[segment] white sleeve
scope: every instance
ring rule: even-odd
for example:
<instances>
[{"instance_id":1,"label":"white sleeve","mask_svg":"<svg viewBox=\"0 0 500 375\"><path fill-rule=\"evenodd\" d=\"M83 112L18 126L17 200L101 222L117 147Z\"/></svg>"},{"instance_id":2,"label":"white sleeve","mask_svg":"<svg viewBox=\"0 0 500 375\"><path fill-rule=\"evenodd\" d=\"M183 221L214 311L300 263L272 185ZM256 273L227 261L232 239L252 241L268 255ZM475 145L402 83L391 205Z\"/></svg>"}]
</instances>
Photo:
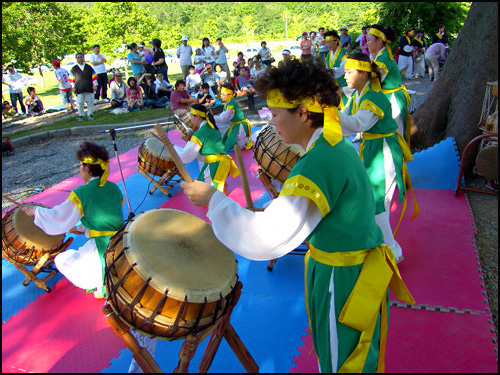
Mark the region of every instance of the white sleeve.
<instances>
[{"instance_id":1,"label":"white sleeve","mask_svg":"<svg viewBox=\"0 0 500 375\"><path fill-rule=\"evenodd\" d=\"M403 47L403 50L406 52L410 52L414 49L413 48L411 45L407 45Z\"/></svg>"},{"instance_id":2,"label":"white sleeve","mask_svg":"<svg viewBox=\"0 0 500 375\"><path fill-rule=\"evenodd\" d=\"M348 59L344 59L341 63L339 67L331 69L334 71L334 78L339 78L343 76L344 76L345 72L344 70L345 62Z\"/></svg>"},{"instance_id":3,"label":"white sleeve","mask_svg":"<svg viewBox=\"0 0 500 375\"><path fill-rule=\"evenodd\" d=\"M66 200L62 203L52 208L35 207L34 223L46 233L50 235L57 235L65 233L71 229L82 217L76 205L72 201Z\"/></svg>"},{"instance_id":4,"label":"white sleeve","mask_svg":"<svg viewBox=\"0 0 500 375\"><path fill-rule=\"evenodd\" d=\"M224 124L230 121L230 120L234 115L234 114L231 110L227 110L214 117L217 125L222 124Z\"/></svg>"},{"instance_id":5,"label":"white sleeve","mask_svg":"<svg viewBox=\"0 0 500 375\"><path fill-rule=\"evenodd\" d=\"M348 98L353 95L353 94L356 89L352 88L350 88L347 86L343 87L342 86L343 92Z\"/></svg>"},{"instance_id":6,"label":"white sleeve","mask_svg":"<svg viewBox=\"0 0 500 375\"><path fill-rule=\"evenodd\" d=\"M380 118L371 111L367 110L360 110L354 115L349 115L343 112L339 112L341 126L343 135L347 137L357 133L366 131L373 127ZM347 107L344 111L348 111Z\"/></svg>"},{"instance_id":7,"label":"white sleeve","mask_svg":"<svg viewBox=\"0 0 500 375\"><path fill-rule=\"evenodd\" d=\"M322 219L321 213L315 204L308 198L297 196L286 196L275 198L263 212L253 212L242 207L236 202L217 190L213 195L210 201L207 216L211 221L215 235L223 244L236 253L252 260L270 260L283 256L298 247L310 234Z\"/></svg>"},{"instance_id":8,"label":"white sleeve","mask_svg":"<svg viewBox=\"0 0 500 375\"><path fill-rule=\"evenodd\" d=\"M200 148L200 146L194 142L188 141L184 147L185 148L182 148L176 145L174 145L174 147L179 156L181 160L184 164L188 163L194 160L198 156Z\"/></svg>"}]
</instances>

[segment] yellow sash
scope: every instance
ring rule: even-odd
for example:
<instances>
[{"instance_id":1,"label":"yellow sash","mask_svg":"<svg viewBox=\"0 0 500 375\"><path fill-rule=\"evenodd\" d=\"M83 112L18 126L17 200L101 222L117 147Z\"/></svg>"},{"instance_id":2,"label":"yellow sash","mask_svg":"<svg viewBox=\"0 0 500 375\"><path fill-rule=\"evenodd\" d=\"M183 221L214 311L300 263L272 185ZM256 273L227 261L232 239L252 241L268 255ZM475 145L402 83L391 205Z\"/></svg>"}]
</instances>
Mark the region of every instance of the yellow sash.
<instances>
[{"instance_id":1,"label":"yellow sash","mask_svg":"<svg viewBox=\"0 0 500 375\"><path fill-rule=\"evenodd\" d=\"M235 125L245 122L245 126L247 127L249 136L252 134L251 130L251 126L249 121L246 118L237 122L232 122L231 120L231 125L229 131L228 129L228 133L230 132ZM245 148L246 150L251 149L252 145L253 147L253 142L250 138Z\"/></svg>"},{"instance_id":2,"label":"yellow sash","mask_svg":"<svg viewBox=\"0 0 500 375\"><path fill-rule=\"evenodd\" d=\"M109 235L113 235L118 232L116 231L100 231L89 229L89 238L104 236Z\"/></svg>"},{"instance_id":3,"label":"yellow sash","mask_svg":"<svg viewBox=\"0 0 500 375\"><path fill-rule=\"evenodd\" d=\"M216 188L222 192L224 188L224 183L229 173L233 178L239 176L239 172L238 168L233 159L229 155L225 154L216 154L214 155L208 155L204 156L205 163L211 163L220 162L214 177L213 182L217 184Z\"/></svg>"},{"instance_id":4,"label":"yellow sash","mask_svg":"<svg viewBox=\"0 0 500 375\"><path fill-rule=\"evenodd\" d=\"M387 337L387 312L386 299L388 286L399 300L415 305L415 301L402 279L393 252L387 245L382 244L375 248L349 252L337 252L331 253L320 250L309 244L309 256L318 262L338 267L364 264L355 285L342 309L341 313L338 319L340 323L344 324L361 332L360 340L354 351L347 359L339 370L338 373L353 372L361 373L363 369L372 339L379 311L382 310L380 348L377 372L385 372L385 353Z\"/></svg>"},{"instance_id":5,"label":"yellow sash","mask_svg":"<svg viewBox=\"0 0 500 375\"><path fill-rule=\"evenodd\" d=\"M410 219L413 219L419 215L420 211L412 185L407 165L407 162L414 160L409 147L403 137L399 133L395 132L388 134L383 134L369 133L363 132L363 140L359 147L359 154L362 161L363 161L363 155L362 155L365 144L365 140L370 140L393 136L395 133L398 139L398 142L402 150L403 155L402 170L402 175L405 191L407 190L409 189L413 196L414 202L414 207L413 214ZM407 205L407 196L406 191L404 197L403 206L399 221L393 233L394 237L395 236L400 225L403 217L405 213Z\"/></svg>"},{"instance_id":6,"label":"yellow sash","mask_svg":"<svg viewBox=\"0 0 500 375\"><path fill-rule=\"evenodd\" d=\"M410 147L411 127L411 118L408 107L411 103L411 99L409 95L405 86L403 85L393 89L381 89L384 94L392 93L400 90L404 90L403 91L406 97L407 102L406 119L406 128L404 129L405 133L405 136L407 140L408 147Z\"/></svg>"}]
</instances>

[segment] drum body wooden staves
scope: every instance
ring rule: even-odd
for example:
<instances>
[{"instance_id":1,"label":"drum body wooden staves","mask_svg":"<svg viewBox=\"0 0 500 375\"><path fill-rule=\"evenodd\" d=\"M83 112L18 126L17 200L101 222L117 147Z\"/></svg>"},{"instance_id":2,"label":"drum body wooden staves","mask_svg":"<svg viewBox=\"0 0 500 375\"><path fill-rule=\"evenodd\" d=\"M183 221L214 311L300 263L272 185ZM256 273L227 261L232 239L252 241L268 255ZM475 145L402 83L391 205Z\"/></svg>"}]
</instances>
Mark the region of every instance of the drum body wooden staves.
<instances>
[{"instance_id":1,"label":"drum body wooden staves","mask_svg":"<svg viewBox=\"0 0 500 375\"><path fill-rule=\"evenodd\" d=\"M158 176L162 176L169 170L175 167L175 165L163 143L158 139L154 137L150 137L139 147L138 154L138 163L148 173Z\"/></svg>"}]
</instances>

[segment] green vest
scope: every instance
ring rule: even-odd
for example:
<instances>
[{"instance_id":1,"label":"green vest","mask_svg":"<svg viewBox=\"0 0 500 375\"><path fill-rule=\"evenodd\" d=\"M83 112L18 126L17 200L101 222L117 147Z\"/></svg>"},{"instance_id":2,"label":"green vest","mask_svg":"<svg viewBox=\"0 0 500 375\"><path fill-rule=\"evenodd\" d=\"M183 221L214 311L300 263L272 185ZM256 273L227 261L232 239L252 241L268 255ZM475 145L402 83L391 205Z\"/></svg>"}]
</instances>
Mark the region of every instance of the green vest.
<instances>
[{"instance_id":1,"label":"green vest","mask_svg":"<svg viewBox=\"0 0 500 375\"><path fill-rule=\"evenodd\" d=\"M191 141L199 145L200 147L199 153L204 156L213 155L226 154L219 130L211 127L207 122L206 124L202 126L195 132L193 134ZM207 167L209 168L210 174L213 181L220 163L218 160L217 162L209 163L205 162L201 169L197 180L204 181L204 173Z\"/></svg>"},{"instance_id":2,"label":"green vest","mask_svg":"<svg viewBox=\"0 0 500 375\"><path fill-rule=\"evenodd\" d=\"M336 68L340 67L342 61L348 57L347 51L339 46L338 45L335 56L332 52L333 51L329 51L326 58L326 64L329 69ZM346 82L344 77L343 76L336 79L337 81L337 85L340 87L344 87L346 86Z\"/></svg>"},{"instance_id":3,"label":"green vest","mask_svg":"<svg viewBox=\"0 0 500 375\"><path fill-rule=\"evenodd\" d=\"M240 126L243 126L246 135L248 138L251 134L250 123L246 119L244 114L241 108L238 104L233 97L231 100L224 105L224 111L228 110L233 109L235 114L231 119L231 125L226 131L222 139L222 143L224 144L224 148L226 153L231 151L237 143L237 137L239 130Z\"/></svg>"},{"instance_id":4,"label":"green vest","mask_svg":"<svg viewBox=\"0 0 500 375\"><path fill-rule=\"evenodd\" d=\"M338 252L353 251L378 247L383 241L383 235L375 221L375 206L371 186L364 167L351 143L344 138L333 147L321 135L310 150L299 159L289 175L283 186L280 196L291 195L305 196L311 199L321 211L323 218L307 239L313 247L327 252Z\"/></svg>"},{"instance_id":5,"label":"green vest","mask_svg":"<svg viewBox=\"0 0 500 375\"><path fill-rule=\"evenodd\" d=\"M387 90L394 89L402 85L401 75L398 67L395 61L390 59L389 54L385 48L384 50L375 57L374 61L380 69L384 71L386 75L385 79L384 79L382 88Z\"/></svg>"},{"instance_id":6,"label":"green vest","mask_svg":"<svg viewBox=\"0 0 500 375\"><path fill-rule=\"evenodd\" d=\"M386 176L380 171L385 171L383 150L384 140L387 142L392 155L395 166L397 184L399 191L399 198L400 202L403 200L405 191L402 173L403 155L396 134L390 136L374 139L364 139L364 146L362 150L363 163L366 169L372 185L376 206L376 215L385 211L384 203L385 201ZM358 105L355 105L355 98L356 92L350 97L347 105L350 115L355 115L360 109L368 110L381 117L373 127L363 133L378 134L387 134L394 133L397 129L397 123L392 117L392 113L391 104L385 95L381 91L375 92L369 84L363 91L360 99Z\"/></svg>"}]
</instances>

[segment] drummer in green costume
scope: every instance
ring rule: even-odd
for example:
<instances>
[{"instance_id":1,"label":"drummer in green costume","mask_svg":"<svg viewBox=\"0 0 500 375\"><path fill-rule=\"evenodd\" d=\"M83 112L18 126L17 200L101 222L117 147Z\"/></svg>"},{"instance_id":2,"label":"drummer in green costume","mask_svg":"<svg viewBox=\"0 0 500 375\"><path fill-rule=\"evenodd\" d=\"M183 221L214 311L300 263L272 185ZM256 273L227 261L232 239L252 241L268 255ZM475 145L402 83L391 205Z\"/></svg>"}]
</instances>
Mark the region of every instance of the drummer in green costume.
<instances>
[{"instance_id":1,"label":"drummer in green costume","mask_svg":"<svg viewBox=\"0 0 500 375\"><path fill-rule=\"evenodd\" d=\"M410 145L411 125L411 120L408 108L410 104L410 98L405 86L402 83L398 67L394 59L389 43L394 41L396 36L394 30L389 27L385 28L379 25L372 25L367 35L367 45L371 55L372 60L376 63L381 72L381 81L383 85L382 91L387 97L391 103L392 109L392 115L398 126L397 132L403 136L406 142Z\"/></svg>"},{"instance_id":2,"label":"drummer in green costume","mask_svg":"<svg viewBox=\"0 0 500 375\"><path fill-rule=\"evenodd\" d=\"M234 88L229 82L221 86L221 98L224 103L225 101L223 112L215 117L217 124L221 125L230 121L230 125L229 127L223 136L222 141L226 152L230 152L237 143L242 149L250 149L254 142L249 138L252 135L250 123L246 118L241 108L234 98Z\"/></svg>"},{"instance_id":3,"label":"drummer in green costume","mask_svg":"<svg viewBox=\"0 0 500 375\"><path fill-rule=\"evenodd\" d=\"M415 302L401 279L395 259L390 248L382 244L383 236L375 221L375 204L369 178L361 161L349 141L342 136L338 111L339 97L335 92L336 86L332 75L322 62L291 60L278 68L271 66L259 78L254 86L259 95L266 98L276 129L286 143L300 145L306 152L296 163L284 184L279 197L274 199L262 213L247 210L209 185L198 182L182 182L180 186L193 204L208 207L207 216L210 220L215 234L221 242L236 253L253 260L269 260L285 255L307 240L309 250L305 258L305 295L310 329L321 372L367 372L384 371L384 366L388 321L388 284L398 298L409 303Z\"/></svg>"},{"instance_id":4,"label":"drummer in green costume","mask_svg":"<svg viewBox=\"0 0 500 375\"><path fill-rule=\"evenodd\" d=\"M333 30L325 33L325 44L330 50L326 57L326 66L333 71L334 77L336 79L336 83L338 87L345 87L346 85L344 74L344 67L345 61L348 56L347 51L340 46L340 41L338 33ZM343 109L347 101L347 96L342 93L341 96L340 109Z\"/></svg>"},{"instance_id":5,"label":"drummer in green costume","mask_svg":"<svg viewBox=\"0 0 500 375\"><path fill-rule=\"evenodd\" d=\"M123 197L119 187L114 183L106 180L109 174L109 155L105 147L91 142L83 142L77 152L77 158L80 162L80 174L85 184L75 189L63 203L51 209L39 207L24 207L23 211L30 216L35 216L34 223L47 233L53 235L62 234L68 231L75 234L86 234L89 238L82 247L77 250L68 250L56 256L54 260L57 269L76 286L88 290L95 290L94 295L97 299L106 297L103 283L104 279L104 268L105 264L103 255L111 237L123 224L123 215L122 211ZM75 226L81 219L81 225Z\"/></svg>"},{"instance_id":6,"label":"drummer in green costume","mask_svg":"<svg viewBox=\"0 0 500 375\"><path fill-rule=\"evenodd\" d=\"M234 160L225 151L221 139L219 130L215 124L215 120L211 114L207 112L206 107L200 104L193 104L190 109L191 121L197 129L193 134L191 138L183 148L173 145L183 163L188 163L198 158L200 168L199 181L204 181L211 184L215 188L221 191L225 191L225 181L230 173L232 177L236 177L240 174Z\"/></svg>"},{"instance_id":7,"label":"drummer in green costume","mask_svg":"<svg viewBox=\"0 0 500 375\"><path fill-rule=\"evenodd\" d=\"M402 216L405 212L407 196L407 189L413 190L406 162L413 160L411 153L402 136L396 132L398 126L391 115L391 104L381 90L380 81L380 72L375 63L371 63L369 57L362 53L355 53L348 58L345 64L346 80L348 87L355 90L348 100L345 110L340 114L340 121L344 136L349 136L356 133L363 132L363 141L359 148L360 156L366 169L372 185L376 206L376 213L375 220L381 229L384 236L384 243L392 249L397 261L403 260L402 249L395 239L392 229L389 221L390 205L396 186L399 191L399 202L404 202ZM419 214L418 206L415 200L415 207L412 218Z\"/></svg>"}]
</instances>

